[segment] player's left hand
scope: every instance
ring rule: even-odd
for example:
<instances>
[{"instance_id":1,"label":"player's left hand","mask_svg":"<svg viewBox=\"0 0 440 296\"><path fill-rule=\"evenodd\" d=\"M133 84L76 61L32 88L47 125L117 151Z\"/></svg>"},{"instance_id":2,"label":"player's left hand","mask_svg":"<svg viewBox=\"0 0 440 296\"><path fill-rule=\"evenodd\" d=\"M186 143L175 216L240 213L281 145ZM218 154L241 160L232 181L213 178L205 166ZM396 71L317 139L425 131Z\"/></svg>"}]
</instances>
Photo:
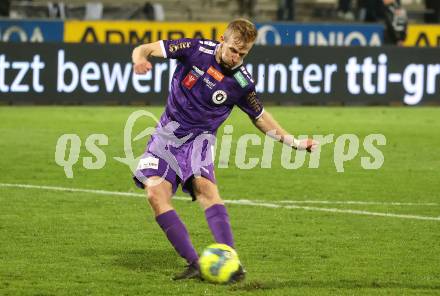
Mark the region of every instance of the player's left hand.
<instances>
[{"instance_id":1,"label":"player's left hand","mask_svg":"<svg viewBox=\"0 0 440 296\"><path fill-rule=\"evenodd\" d=\"M301 151L305 150L308 152L312 152L316 150L319 144L319 142L310 138L308 139L299 140L299 144L296 148L296 149Z\"/></svg>"}]
</instances>

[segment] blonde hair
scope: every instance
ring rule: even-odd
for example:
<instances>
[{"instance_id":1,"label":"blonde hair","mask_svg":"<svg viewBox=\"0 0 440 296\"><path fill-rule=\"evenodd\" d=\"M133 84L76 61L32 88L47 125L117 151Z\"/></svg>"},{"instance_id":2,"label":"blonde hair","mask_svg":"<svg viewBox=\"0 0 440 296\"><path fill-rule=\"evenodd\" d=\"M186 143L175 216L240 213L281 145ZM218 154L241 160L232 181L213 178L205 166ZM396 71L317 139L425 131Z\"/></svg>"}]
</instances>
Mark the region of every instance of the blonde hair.
<instances>
[{"instance_id":1,"label":"blonde hair","mask_svg":"<svg viewBox=\"0 0 440 296\"><path fill-rule=\"evenodd\" d=\"M252 22L248 20L243 18L239 18L229 23L224 33L224 37L226 41L230 36L234 34L234 37L238 38L241 42L246 43L250 43L255 41L257 36L257 30L255 26Z\"/></svg>"}]
</instances>

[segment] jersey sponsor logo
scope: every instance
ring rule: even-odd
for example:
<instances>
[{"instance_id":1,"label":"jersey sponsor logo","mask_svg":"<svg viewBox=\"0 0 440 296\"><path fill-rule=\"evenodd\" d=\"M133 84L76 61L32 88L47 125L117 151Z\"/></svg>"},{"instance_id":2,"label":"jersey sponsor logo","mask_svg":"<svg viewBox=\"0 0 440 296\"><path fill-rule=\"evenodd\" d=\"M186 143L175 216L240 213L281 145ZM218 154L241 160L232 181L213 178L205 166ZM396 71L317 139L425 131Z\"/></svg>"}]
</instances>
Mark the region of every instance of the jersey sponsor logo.
<instances>
[{"instance_id":1,"label":"jersey sponsor logo","mask_svg":"<svg viewBox=\"0 0 440 296\"><path fill-rule=\"evenodd\" d=\"M199 49L199 51L204 52L204 53L214 55L214 50L205 48L205 47L200 46Z\"/></svg>"},{"instance_id":2,"label":"jersey sponsor logo","mask_svg":"<svg viewBox=\"0 0 440 296\"><path fill-rule=\"evenodd\" d=\"M147 157L142 159L141 158L138 164L137 170L149 169L153 169L158 170L159 160L160 159L150 156Z\"/></svg>"},{"instance_id":3,"label":"jersey sponsor logo","mask_svg":"<svg viewBox=\"0 0 440 296\"><path fill-rule=\"evenodd\" d=\"M242 88L244 88L249 84L248 82L240 71L237 71L234 75L235 78Z\"/></svg>"},{"instance_id":4,"label":"jersey sponsor logo","mask_svg":"<svg viewBox=\"0 0 440 296\"><path fill-rule=\"evenodd\" d=\"M197 73L191 70L185 77L183 81L182 82L185 87L190 90L194 85L198 79L199 77Z\"/></svg>"},{"instance_id":5,"label":"jersey sponsor logo","mask_svg":"<svg viewBox=\"0 0 440 296\"><path fill-rule=\"evenodd\" d=\"M216 105L221 104L226 101L227 97L227 95L225 91L221 90L218 90L214 92L212 96L212 100Z\"/></svg>"},{"instance_id":6,"label":"jersey sponsor logo","mask_svg":"<svg viewBox=\"0 0 440 296\"><path fill-rule=\"evenodd\" d=\"M202 44L210 46L216 46L217 44L211 41L207 40L203 41L199 41L200 44Z\"/></svg>"},{"instance_id":7,"label":"jersey sponsor logo","mask_svg":"<svg viewBox=\"0 0 440 296\"><path fill-rule=\"evenodd\" d=\"M262 107L260 103L257 98L257 95L255 91L253 91L249 93L247 97L247 102L252 110L257 113L260 113L262 109Z\"/></svg>"},{"instance_id":8,"label":"jersey sponsor logo","mask_svg":"<svg viewBox=\"0 0 440 296\"><path fill-rule=\"evenodd\" d=\"M216 80L220 82L223 80L224 77L225 76L216 69L212 66L210 66L207 71L207 73L211 76Z\"/></svg>"},{"instance_id":9,"label":"jersey sponsor logo","mask_svg":"<svg viewBox=\"0 0 440 296\"><path fill-rule=\"evenodd\" d=\"M192 67L195 72L200 76L204 75L205 72L196 66L194 64Z\"/></svg>"},{"instance_id":10,"label":"jersey sponsor logo","mask_svg":"<svg viewBox=\"0 0 440 296\"><path fill-rule=\"evenodd\" d=\"M183 42L175 44L170 44L168 48L169 52L172 53L182 49L189 48L191 47L191 42Z\"/></svg>"},{"instance_id":11,"label":"jersey sponsor logo","mask_svg":"<svg viewBox=\"0 0 440 296\"><path fill-rule=\"evenodd\" d=\"M213 89L215 87L216 83L215 83L211 81L210 81L206 76L203 80L208 87L208 88Z\"/></svg>"},{"instance_id":12,"label":"jersey sponsor logo","mask_svg":"<svg viewBox=\"0 0 440 296\"><path fill-rule=\"evenodd\" d=\"M254 81L250 74L248 73L247 69L243 66L240 67L240 68L246 77L253 83L254 83Z\"/></svg>"}]
</instances>

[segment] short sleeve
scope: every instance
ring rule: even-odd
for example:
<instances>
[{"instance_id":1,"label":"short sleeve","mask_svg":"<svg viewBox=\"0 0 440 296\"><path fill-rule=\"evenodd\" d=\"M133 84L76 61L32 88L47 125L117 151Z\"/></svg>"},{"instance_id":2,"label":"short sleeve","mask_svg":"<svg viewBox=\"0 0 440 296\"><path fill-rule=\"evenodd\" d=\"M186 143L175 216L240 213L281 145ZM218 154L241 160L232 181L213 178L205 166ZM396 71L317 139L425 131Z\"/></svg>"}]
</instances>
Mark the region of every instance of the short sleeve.
<instances>
[{"instance_id":1,"label":"short sleeve","mask_svg":"<svg viewBox=\"0 0 440 296\"><path fill-rule=\"evenodd\" d=\"M196 49L198 45L197 40L193 39L185 38L174 40L161 40L160 43L163 55L166 58L174 59L183 60L191 55Z\"/></svg>"},{"instance_id":2,"label":"short sleeve","mask_svg":"<svg viewBox=\"0 0 440 296\"><path fill-rule=\"evenodd\" d=\"M252 87L248 89L247 93L238 101L236 105L252 119L256 120L257 119L264 113L264 109L262 104L259 99L254 86L252 86Z\"/></svg>"}]
</instances>

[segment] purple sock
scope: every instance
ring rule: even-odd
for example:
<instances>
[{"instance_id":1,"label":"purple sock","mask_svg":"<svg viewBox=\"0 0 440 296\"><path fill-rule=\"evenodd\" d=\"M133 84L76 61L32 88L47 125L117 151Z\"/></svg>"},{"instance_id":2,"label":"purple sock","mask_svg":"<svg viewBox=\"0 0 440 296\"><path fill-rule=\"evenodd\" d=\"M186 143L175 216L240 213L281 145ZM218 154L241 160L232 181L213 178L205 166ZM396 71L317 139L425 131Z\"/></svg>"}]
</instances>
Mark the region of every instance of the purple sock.
<instances>
[{"instance_id":1,"label":"purple sock","mask_svg":"<svg viewBox=\"0 0 440 296\"><path fill-rule=\"evenodd\" d=\"M225 206L220 204L216 204L205 210L205 216L212 233L216 242L228 245L234 249L234 244L233 237L229 220L229 216L228 215Z\"/></svg>"},{"instance_id":2,"label":"purple sock","mask_svg":"<svg viewBox=\"0 0 440 296\"><path fill-rule=\"evenodd\" d=\"M171 210L157 216L156 219L157 222L165 233L168 239L171 243L180 256L184 258L190 264L198 264L198 255L193 246L186 228L175 211L176 210Z\"/></svg>"}]
</instances>

